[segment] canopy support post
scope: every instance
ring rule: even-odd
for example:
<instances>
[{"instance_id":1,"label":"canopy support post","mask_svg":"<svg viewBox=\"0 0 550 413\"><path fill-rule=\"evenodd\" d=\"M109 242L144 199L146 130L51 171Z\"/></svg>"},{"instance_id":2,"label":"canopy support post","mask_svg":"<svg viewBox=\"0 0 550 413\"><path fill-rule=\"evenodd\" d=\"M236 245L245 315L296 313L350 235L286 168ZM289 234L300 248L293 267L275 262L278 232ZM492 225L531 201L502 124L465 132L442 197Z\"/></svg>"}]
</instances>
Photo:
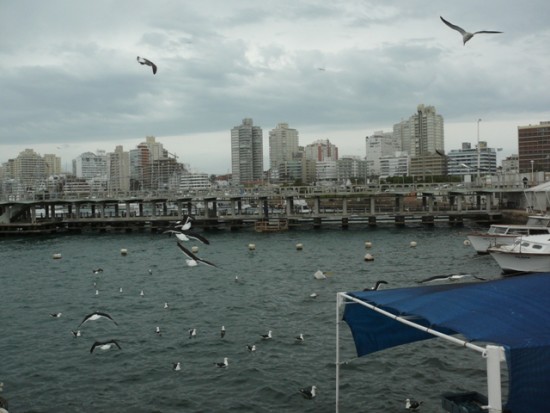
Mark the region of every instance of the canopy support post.
<instances>
[{"instance_id":1,"label":"canopy support post","mask_svg":"<svg viewBox=\"0 0 550 413\"><path fill-rule=\"evenodd\" d=\"M487 344L486 349L482 356L486 358L487 372L488 402L488 409L489 413L501 413L502 411L501 376L501 370L500 372L501 362L505 360L502 346L488 345Z\"/></svg>"},{"instance_id":2,"label":"canopy support post","mask_svg":"<svg viewBox=\"0 0 550 413\"><path fill-rule=\"evenodd\" d=\"M343 303L343 296L339 293L337 293L336 306L336 367L336 375L335 380L336 384L335 405L335 412L339 413L339 397L340 375L340 345L339 341L340 333L339 329L340 323L340 308Z\"/></svg>"}]
</instances>

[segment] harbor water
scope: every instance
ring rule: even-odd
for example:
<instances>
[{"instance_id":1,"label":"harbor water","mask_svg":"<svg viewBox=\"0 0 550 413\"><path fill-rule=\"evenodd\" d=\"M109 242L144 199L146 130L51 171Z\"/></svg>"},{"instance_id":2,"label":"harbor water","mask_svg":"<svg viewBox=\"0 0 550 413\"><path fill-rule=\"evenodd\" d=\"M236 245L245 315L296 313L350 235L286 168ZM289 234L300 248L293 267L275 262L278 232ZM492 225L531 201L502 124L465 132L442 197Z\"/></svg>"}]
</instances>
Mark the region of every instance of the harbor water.
<instances>
[{"instance_id":1,"label":"harbor water","mask_svg":"<svg viewBox=\"0 0 550 413\"><path fill-rule=\"evenodd\" d=\"M0 287L3 293L0 314L0 382L4 383L3 397L9 400L10 412L335 412L336 292L361 290L382 279L389 283L381 288L416 286L419 280L439 274L466 273L489 279L501 278L500 270L490 256L478 256L471 246L464 245L468 228L451 228L444 225L427 228L422 226L305 230L260 235L251 231L206 232L210 245L187 242L186 247L199 246L197 255L217 265L188 267L173 235L144 233L120 234L88 234L0 240ZM357 358L348 326L341 322L341 359L340 384L340 412L404 412L406 397L423 401L421 412L442 412L440 395L445 392L486 391L484 359L477 353L434 339ZM89 351L95 342L116 339L121 348ZM93 311L107 312L117 324L106 318L79 325ZM302 398L298 389L314 385L319 389L313 401ZM318 269L328 274L325 280L317 280L312 276ZM271 329L273 338L267 341L260 337ZM226 356L229 362L226 368L216 367ZM181 371L172 370L175 362L181 362ZM189 338L189 329L197 330L196 338ZM71 331L81 330L81 337L73 337ZM246 346L256 344L256 351L250 352ZM294 339L302 332L304 342ZM374 260L364 261L367 252ZM221 338L222 325L227 333Z\"/></svg>"}]
</instances>

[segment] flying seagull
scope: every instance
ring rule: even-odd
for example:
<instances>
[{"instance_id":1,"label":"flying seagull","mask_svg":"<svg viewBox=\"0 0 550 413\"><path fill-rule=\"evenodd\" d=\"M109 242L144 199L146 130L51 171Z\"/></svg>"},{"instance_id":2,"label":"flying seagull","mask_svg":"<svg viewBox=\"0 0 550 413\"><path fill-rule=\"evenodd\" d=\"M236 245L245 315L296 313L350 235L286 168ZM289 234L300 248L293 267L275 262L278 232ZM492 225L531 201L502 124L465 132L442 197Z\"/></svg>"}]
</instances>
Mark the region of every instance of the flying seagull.
<instances>
[{"instance_id":1,"label":"flying seagull","mask_svg":"<svg viewBox=\"0 0 550 413\"><path fill-rule=\"evenodd\" d=\"M459 273L458 274L436 275L419 281L416 283L425 283L437 281L455 281L468 277L472 277L479 280L485 280L485 278L479 277L471 274Z\"/></svg>"},{"instance_id":2,"label":"flying seagull","mask_svg":"<svg viewBox=\"0 0 550 413\"><path fill-rule=\"evenodd\" d=\"M378 280L373 287L369 287L364 289L363 291L374 291L378 290L381 284L387 284L389 283L383 280Z\"/></svg>"},{"instance_id":3,"label":"flying seagull","mask_svg":"<svg viewBox=\"0 0 550 413\"><path fill-rule=\"evenodd\" d=\"M462 34L463 40L463 45L465 45L474 35L483 33L490 34L498 34L503 32L497 31L477 31L473 33L465 31L464 29L451 23L440 16L441 20L448 26L453 29L457 31Z\"/></svg>"},{"instance_id":4,"label":"flying seagull","mask_svg":"<svg viewBox=\"0 0 550 413\"><path fill-rule=\"evenodd\" d=\"M299 389L300 394L305 398L308 399L312 399L316 397L316 393L317 387L315 386L310 387L312 388L303 388Z\"/></svg>"},{"instance_id":5,"label":"flying seagull","mask_svg":"<svg viewBox=\"0 0 550 413\"><path fill-rule=\"evenodd\" d=\"M90 350L90 354L91 352L92 354L96 347L99 347L99 349L104 350L109 350L113 345L121 349L121 348L117 341L113 339L114 340L105 341L103 342L95 341Z\"/></svg>"},{"instance_id":6,"label":"flying seagull","mask_svg":"<svg viewBox=\"0 0 550 413\"><path fill-rule=\"evenodd\" d=\"M188 258L186 261L188 266L195 266L199 264L197 263L202 263L208 265L208 266L217 267L216 265L210 262L203 259L201 259L194 254L180 243L178 242L177 241L177 245L181 250Z\"/></svg>"},{"instance_id":7,"label":"flying seagull","mask_svg":"<svg viewBox=\"0 0 550 413\"><path fill-rule=\"evenodd\" d=\"M103 312L102 312L97 311L90 314L86 315L78 327L80 327L80 326L88 321L93 321L97 320L101 318L107 318L111 320L116 325L118 325L114 319L108 314Z\"/></svg>"},{"instance_id":8,"label":"flying seagull","mask_svg":"<svg viewBox=\"0 0 550 413\"><path fill-rule=\"evenodd\" d=\"M157 70L157 66L154 63L147 59L139 56L137 56L137 61L142 65L147 65L152 67L153 74L156 74Z\"/></svg>"}]
</instances>

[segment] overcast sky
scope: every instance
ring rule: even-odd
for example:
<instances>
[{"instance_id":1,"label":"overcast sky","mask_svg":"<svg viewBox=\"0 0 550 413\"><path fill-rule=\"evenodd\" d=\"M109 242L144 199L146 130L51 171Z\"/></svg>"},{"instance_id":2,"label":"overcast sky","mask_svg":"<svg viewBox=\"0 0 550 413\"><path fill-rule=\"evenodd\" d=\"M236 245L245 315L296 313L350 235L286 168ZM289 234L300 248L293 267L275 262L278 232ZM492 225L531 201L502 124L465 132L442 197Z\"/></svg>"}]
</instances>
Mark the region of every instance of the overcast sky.
<instances>
[{"instance_id":1,"label":"overcast sky","mask_svg":"<svg viewBox=\"0 0 550 413\"><path fill-rule=\"evenodd\" d=\"M427 0L333 0L329 2L302 0L216 0L186 1L98 0L85 2L70 0L0 0L0 163L17 156L24 148L34 148L39 154L54 153L61 157L64 169L79 153L101 149L111 152L120 143L129 151L151 134L194 171L220 174L230 172L230 129L249 117L263 129L265 161L268 156L268 132L282 121L299 130L300 144L305 146L317 139L329 139L339 147L339 154L365 155L365 137L378 130L391 131L394 124L413 115L418 104L433 105L445 121L445 150L458 149L462 141L476 143L478 118L481 138L492 147L503 148L498 160L517 151L517 126L550 120L550 1L470 0L453 1ZM461 35L443 24L440 16L470 31L499 29L503 34L478 34L463 47ZM146 57L159 65L157 74L137 63L136 56Z\"/></svg>"}]
</instances>

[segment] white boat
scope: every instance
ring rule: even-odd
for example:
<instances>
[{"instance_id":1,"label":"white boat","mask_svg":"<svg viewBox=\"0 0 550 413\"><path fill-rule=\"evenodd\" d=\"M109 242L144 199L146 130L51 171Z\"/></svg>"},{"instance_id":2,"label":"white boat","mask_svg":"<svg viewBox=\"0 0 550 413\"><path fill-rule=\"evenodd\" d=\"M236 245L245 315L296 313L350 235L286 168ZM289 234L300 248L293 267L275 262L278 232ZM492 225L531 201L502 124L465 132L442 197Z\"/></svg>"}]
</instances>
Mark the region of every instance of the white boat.
<instances>
[{"instance_id":1,"label":"white boat","mask_svg":"<svg viewBox=\"0 0 550 413\"><path fill-rule=\"evenodd\" d=\"M544 235L535 235L523 237L517 237L513 244L490 247L488 251L501 268L504 274L540 272L550 271L550 234Z\"/></svg>"},{"instance_id":2,"label":"white boat","mask_svg":"<svg viewBox=\"0 0 550 413\"><path fill-rule=\"evenodd\" d=\"M534 215L528 217L526 224L492 224L487 232L476 232L468 234L467 237L471 244L478 254L487 254L490 247L501 245L511 245L517 236L528 236L542 234L550 234L550 215Z\"/></svg>"}]
</instances>

